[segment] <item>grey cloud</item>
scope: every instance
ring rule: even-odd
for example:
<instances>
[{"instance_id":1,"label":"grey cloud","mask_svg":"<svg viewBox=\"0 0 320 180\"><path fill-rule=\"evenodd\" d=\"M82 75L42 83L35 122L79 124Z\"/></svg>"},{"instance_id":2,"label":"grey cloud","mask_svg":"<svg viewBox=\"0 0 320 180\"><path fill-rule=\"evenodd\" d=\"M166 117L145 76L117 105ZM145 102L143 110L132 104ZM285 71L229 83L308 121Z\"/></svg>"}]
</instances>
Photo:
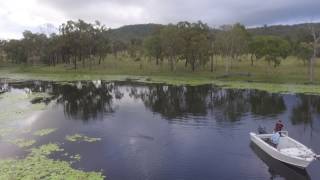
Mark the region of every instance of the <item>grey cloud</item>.
<instances>
[{"instance_id":1,"label":"grey cloud","mask_svg":"<svg viewBox=\"0 0 320 180\"><path fill-rule=\"evenodd\" d=\"M167 23L185 20L194 21L201 20L212 25L217 25L240 22L250 26L267 24L282 23L306 20L318 20L320 16L318 9L320 6L320 1L316 0L270 0L266 1L256 0L227 0L223 1L213 0L156 0L90 0L80 0L76 1L70 0L45 0L40 3L45 3L63 12L69 18L75 19L80 18L91 21L97 19L108 25L115 26L138 23ZM128 11L129 16L120 16L115 12L108 12L110 8L120 8L115 11ZM135 8L141 11L137 16L134 11L130 17L130 8Z\"/></svg>"},{"instance_id":2,"label":"grey cloud","mask_svg":"<svg viewBox=\"0 0 320 180\"><path fill-rule=\"evenodd\" d=\"M41 17L43 22L50 23L57 25L62 23L61 21L81 19L92 22L97 19L109 27L117 27L128 24L147 23L159 23L164 24L171 23L175 23L179 21L196 21L200 20L207 23L212 26L216 26L238 22L242 23L248 26L258 26L266 24L294 23L316 21L320 21L320 15L319 10L320 4L320 0L36 0L33 10L38 10L45 7L51 12L42 11L30 12L30 10L26 13L33 15L29 17ZM31 29L35 29L35 26L22 23L24 27L7 19L8 14L1 12L7 8L2 6L0 2L0 16L1 20L0 25L2 34L12 32L23 31L22 28ZM14 4L12 10L15 11ZM19 14L21 12L17 11L15 13Z\"/></svg>"}]
</instances>

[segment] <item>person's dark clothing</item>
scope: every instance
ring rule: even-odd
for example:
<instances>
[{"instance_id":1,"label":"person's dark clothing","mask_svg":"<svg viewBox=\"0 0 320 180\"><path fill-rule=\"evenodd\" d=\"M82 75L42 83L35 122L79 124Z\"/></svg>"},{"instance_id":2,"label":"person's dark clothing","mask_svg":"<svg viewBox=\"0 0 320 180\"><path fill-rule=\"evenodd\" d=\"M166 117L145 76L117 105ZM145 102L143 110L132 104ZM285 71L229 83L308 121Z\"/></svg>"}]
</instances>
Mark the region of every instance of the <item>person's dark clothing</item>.
<instances>
[{"instance_id":1,"label":"person's dark clothing","mask_svg":"<svg viewBox=\"0 0 320 180\"><path fill-rule=\"evenodd\" d=\"M283 126L284 126L281 122L277 122L275 126L274 132L275 131L276 132L282 131Z\"/></svg>"}]
</instances>

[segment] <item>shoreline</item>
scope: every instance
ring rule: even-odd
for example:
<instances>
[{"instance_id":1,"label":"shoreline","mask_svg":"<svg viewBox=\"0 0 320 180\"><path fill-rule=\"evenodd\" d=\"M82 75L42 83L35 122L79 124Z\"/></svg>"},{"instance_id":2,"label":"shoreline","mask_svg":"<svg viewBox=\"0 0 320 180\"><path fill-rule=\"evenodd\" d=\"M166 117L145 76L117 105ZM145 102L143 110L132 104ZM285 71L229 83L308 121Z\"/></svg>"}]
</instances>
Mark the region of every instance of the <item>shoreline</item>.
<instances>
[{"instance_id":1,"label":"shoreline","mask_svg":"<svg viewBox=\"0 0 320 180\"><path fill-rule=\"evenodd\" d=\"M73 72L51 72L47 73L43 72L13 72L8 69L0 69L0 78L4 79L13 80L31 80L54 81L78 81L93 80L116 81L129 81L147 83L161 83L171 85L188 85L193 86L202 85L206 85L210 84L218 86L222 88L231 89L253 89L257 90L266 91L270 93L283 93L287 94L294 93L298 93L320 95L320 84L297 84L283 83L261 82L253 82L237 80L225 80L225 81L213 78L198 76L200 75L188 76L179 76L179 74L176 76L150 75L125 75L111 74L85 73L81 72L77 73Z\"/></svg>"}]
</instances>

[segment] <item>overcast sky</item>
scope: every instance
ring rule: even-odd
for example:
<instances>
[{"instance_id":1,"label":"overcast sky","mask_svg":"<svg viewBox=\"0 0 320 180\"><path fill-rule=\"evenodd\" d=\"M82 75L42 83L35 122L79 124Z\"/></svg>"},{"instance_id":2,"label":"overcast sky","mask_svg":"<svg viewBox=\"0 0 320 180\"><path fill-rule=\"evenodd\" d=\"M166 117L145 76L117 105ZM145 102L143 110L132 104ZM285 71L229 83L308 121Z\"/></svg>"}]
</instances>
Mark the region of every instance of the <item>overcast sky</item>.
<instances>
[{"instance_id":1,"label":"overcast sky","mask_svg":"<svg viewBox=\"0 0 320 180\"><path fill-rule=\"evenodd\" d=\"M216 26L238 22L242 23L248 26L260 26L266 24L291 24L303 22L319 21L320 17L320 0L0 0L0 38L19 38L24 29L28 29L34 32L39 32L46 31L53 28L46 28L47 24L51 24L57 27L63 22L70 19L74 20L81 19L92 22L95 20L99 20L108 27L116 28L127 24L156 23L166 24L171 22L173 23L184 20L195 21L200 20L207 23L212 26Z\"/></svg>"}]
</instances>

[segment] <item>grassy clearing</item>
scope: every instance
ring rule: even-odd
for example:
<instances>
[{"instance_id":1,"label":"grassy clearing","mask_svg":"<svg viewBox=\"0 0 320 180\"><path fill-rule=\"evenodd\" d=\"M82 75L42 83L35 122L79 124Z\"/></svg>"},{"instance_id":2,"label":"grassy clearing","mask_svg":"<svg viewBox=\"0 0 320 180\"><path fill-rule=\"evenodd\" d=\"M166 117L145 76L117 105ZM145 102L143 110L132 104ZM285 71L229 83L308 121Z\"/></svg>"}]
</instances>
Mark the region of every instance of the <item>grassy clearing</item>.
<instances>
[{"instance_id":1,"label":"grassy clearing","mask_svg":"<svg viewBox=\"0 0 320 180\"><path fill-rule=\"evenodd\" d=\"M177 63L175 72L170 72L169 64L165 61L160 65L155 65L155 62L150 62L147 58L140 61L135 61L124 56L116 59L110 55L100 66L95 61L91 65L87 62L87 67L83 68L80 64L78 70L73 70L71 65L59 65L54 67L42 66L27 66L5 65L0 66L0 78L6 78L22 80L28 80L33 79L42 80L65 81L88 80L94 80L99 79L107 81L133 79L139 81L153 83L163 83L179 85L184 84L194 85L209 84L214 84L228 88L246 88L264 90L272 92L282 92L305 93L320 94L320 62L316 67L316 79L313 85L308 85L307 67L302 62L292 57L290 57L283 61L279 67L274 68L262 60L254 62L254 66L251 66L251 61L245 57L240 61L235 61L232 63L229 76L225 76L225 67L224 60L219 57L215 59L214 64L215 72L210 72L209 64L198 68L196 72L191 72L191 68L184 68L184 62Z\"/></svg>"}]
</instances>

